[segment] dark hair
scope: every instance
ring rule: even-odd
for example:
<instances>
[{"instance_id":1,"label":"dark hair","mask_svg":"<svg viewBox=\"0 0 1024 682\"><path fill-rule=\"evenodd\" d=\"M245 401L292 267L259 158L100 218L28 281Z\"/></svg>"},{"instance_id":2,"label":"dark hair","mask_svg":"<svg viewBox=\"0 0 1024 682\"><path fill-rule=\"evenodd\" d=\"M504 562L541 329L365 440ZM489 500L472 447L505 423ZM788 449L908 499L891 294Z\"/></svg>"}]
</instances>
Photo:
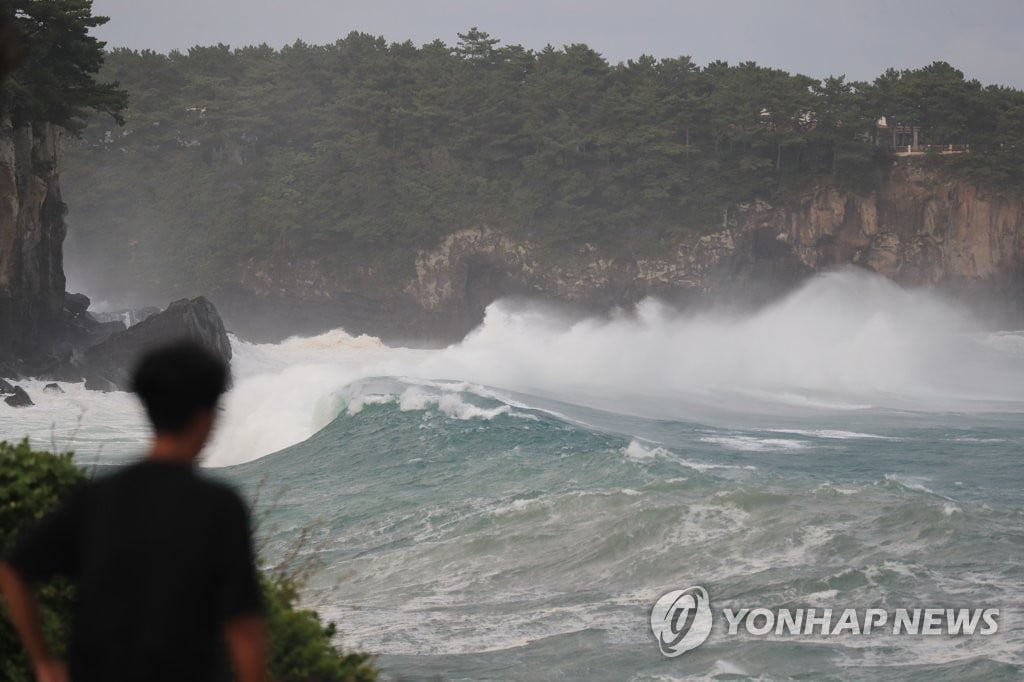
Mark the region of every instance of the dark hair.
<instances>
[{"instance_id":1,"label":"dark hair","mask_svg":"<svg viewBox=\"0 0 1024 682\"><path fill-rule=\"evenodd\" d=\"M214 408L227 386L228 372L225 362L201 345L188 340L161 347L146 353L133 371L132 389L140 398L155 430L159 433L177 433L183 431L200 412Z\"/></svg>"}]
</instances>

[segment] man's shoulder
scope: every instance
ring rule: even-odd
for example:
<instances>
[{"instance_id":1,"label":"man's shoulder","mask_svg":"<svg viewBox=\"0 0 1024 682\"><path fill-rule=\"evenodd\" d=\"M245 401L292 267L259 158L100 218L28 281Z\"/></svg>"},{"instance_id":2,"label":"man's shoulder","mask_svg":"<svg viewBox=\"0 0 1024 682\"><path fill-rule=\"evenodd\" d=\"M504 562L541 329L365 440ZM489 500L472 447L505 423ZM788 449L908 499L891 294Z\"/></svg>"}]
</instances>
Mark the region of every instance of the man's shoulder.
<instances>
[{"instance_id":1,"label":"man's shoulder","mask_svg":"<svg viewBox=\"0 0 1024 682\"><path fill-rule=\"evenodd\" d=\"M211 504L229 507L245 507L240 494L230 485L206 475L187 465L156 462L146 459L126 466L112 473L100 477L90 483L89 487L98 491L120 489L144 489L152 486L161 488L169 487L186 489L191 502L205 501Z\"/></svg>"},{"instance_id":2,"label":"man's shoulder","mask_svg":"<svg viewBox=\"0 0 1024 682\"><path fill-rule=\"evenodd\" d=\"M218 480L198 472L195 472L195 478L199 485L202 486L212 499L217 502L226 506L230 506L245 509L245 504L239 492L231 485L223 481Z\"/></svg>"}]
</instances>

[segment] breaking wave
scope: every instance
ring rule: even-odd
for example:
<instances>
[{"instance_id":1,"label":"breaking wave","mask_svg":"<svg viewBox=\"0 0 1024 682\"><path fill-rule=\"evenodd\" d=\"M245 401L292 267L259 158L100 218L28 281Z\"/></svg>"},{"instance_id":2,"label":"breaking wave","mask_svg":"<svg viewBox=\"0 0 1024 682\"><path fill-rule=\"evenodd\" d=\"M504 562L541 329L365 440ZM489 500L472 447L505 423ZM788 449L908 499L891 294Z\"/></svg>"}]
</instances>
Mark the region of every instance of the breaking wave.
<instances>
[{"instance_id":1,"label":"breaking wave","mask_svg":"<svg viewBox=\"0 0 1024 682\"><path fill-rule=\"evenodd\" d=\"M311 338L291 338L279 344L253 344L234 338L236 385L227 398L225 416L207 462L217 465L248 461L308 438L343 413L352 414L371 401L395 400L405 409L438 409L453 419L492 418L549 400L629 415L682 419L715 411L788 410L809 411L864 410L879 406L919 411L976 410L1020 411L1024 406L1024 334L1016 332L985 333L966 311L925 290L909 290L867 272L844 270L818 276L787 297L752 314L718 312L682 313L654 299L643 300L633 310L575 320L530 303L499 301L488 307L483 324L461 342L439 350L389 348L377 339L334 330ZM781 436L776 442L734 439L731 446L740 449L783 449L795 445ZM374 376L406 381L384 393L364 381ZM856 435L837 431L825 437L848 438Z\"/></svg>"}]
</instances>

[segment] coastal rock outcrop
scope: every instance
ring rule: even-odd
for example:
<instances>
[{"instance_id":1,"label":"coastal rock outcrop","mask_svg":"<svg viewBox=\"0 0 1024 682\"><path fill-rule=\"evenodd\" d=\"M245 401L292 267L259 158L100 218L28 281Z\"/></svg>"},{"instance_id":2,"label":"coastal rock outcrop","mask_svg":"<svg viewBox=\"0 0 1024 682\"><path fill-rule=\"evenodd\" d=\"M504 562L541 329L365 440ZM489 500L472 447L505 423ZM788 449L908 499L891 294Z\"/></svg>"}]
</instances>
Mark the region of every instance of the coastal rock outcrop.
<instances>
[{"instance_id":1,"label":"coastal rock outcrop","mask_svg":"<svg viewBox=\"0 0 1024 682\"><path fill-rule=\"evenodd\" d=\"M184 299L173 302L163 312L153 315L136 325L114 334L101 343L86 349L76 364L85 378L88 390L129 390L131 373L134 364L143 353L158 345L180 339L189 339L204 346L227 362L231 359L232 351L223 322L212 303L203 296L190 300Z\"/></svg>"},{"instance_id":2,"label":"coastal rock outcrop","mask_svg":"<svg viewBox=\"0 0 1024 682\"><path fill-rule=\"evenodd\" d=\"M12 407L24 407L33 406L34 404L29 395L24 389L19 386L15 386L12 394L5 398L5 403Z\"/></svg>"},{"instance_id":3,"label":"coastal rock outcrop","mask_svg":"<svg viewBox=\"0 0 1024 682\"><path fill-rule=\"evenodd\" d=\"M99 320L87 310L91 304L89 297L79 293L74 294L66 293L64 299L64 311L57 338L52 340L52 352L55 357L66 358L73 349L79 349L98 344L113 334L125 330L126 326L121 320Z\"/></svg>"},{"instance_id":4,"label":"coastal rock outcrop","mask_svg":"<svg viewBox=\"0 0 1024 682\"><path fill-rule=\"evenodd\" d=\"M86 312L91 305L91 301L86 295L79 293L65 293L64 298L64 309L69 312L72 316L78 316Z\"/></svg>"}]
</instances>

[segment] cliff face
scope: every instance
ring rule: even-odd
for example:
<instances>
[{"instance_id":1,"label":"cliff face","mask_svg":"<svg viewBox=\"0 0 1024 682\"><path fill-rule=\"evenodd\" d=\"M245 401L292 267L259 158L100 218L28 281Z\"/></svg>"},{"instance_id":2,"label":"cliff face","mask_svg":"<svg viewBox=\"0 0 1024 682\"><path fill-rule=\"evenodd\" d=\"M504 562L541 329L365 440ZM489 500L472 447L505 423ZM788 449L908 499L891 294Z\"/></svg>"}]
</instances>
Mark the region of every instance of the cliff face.
<instances>
[{"instance_id":1,"label":"cliff face","mask_svg":"<svg viewBox=\"0 0 1024 682\"><path fill-rule=\"evenodd\" d=\"M908 285L932 285L969 299L1015 298L1019 307L1024 276L1024 200L993 197L968 184L947 179L912 162L899 161L879 191L857 196L825 185L787 204L775 206L762 202L736 207L715 230L701 234L689 233L665 242L656 256L637 256L620 247L614 250L587 243L557 254L491 226L453 232L438 247L417 254L414 276L403 281L385 281L369 266L346 272L327 272L314 259L285 265L245 264L235 274L241 290L265 302L276 301L299 331L336 326L394 337L428 335L451 340L479 323L485 306L500 296L522 294L562 301L593 309L630 304L650 294L681 303L721 298L761 302L790 288L817 271L841 265L857 265ZM264 331L248 323L244 303L238 303L228 317L242 334ZM295 320L297 310L309 311L308 325Z\"/></svg>"},{"instance_id":2,"label":"cliff face","mask_svg":"<svg viewBox=\"0 0 1024 682\"><path fill-rule=\"evenodd\" d=\"M47 124L13 128L9 119L0 122L0 362L15 358L31 360L47 356L59 334L64 306L65 278L63 269L62 244L65 236L64 207L59 186L60 157L64 132L61 128Z\"/></svg>"},{"instance_id":3,"label":"cliff face","mask_svg":"<svg viewBox=\"0 0 1024 682\"><path fill-rule=\"evenodd\" d=\"M801 262L812 269L847 263L859 265L902 283L913 285L972 285L1001 287L1020 276L1024 259L1024 201L989 196L973 186L961 182L945 181L913 164L901 162L879 192L863 197L844 195L832 189L818 191L793 211L777 210L769 219L779 230L778 238L786 243Z\"/></svg>"}]
</instances>

